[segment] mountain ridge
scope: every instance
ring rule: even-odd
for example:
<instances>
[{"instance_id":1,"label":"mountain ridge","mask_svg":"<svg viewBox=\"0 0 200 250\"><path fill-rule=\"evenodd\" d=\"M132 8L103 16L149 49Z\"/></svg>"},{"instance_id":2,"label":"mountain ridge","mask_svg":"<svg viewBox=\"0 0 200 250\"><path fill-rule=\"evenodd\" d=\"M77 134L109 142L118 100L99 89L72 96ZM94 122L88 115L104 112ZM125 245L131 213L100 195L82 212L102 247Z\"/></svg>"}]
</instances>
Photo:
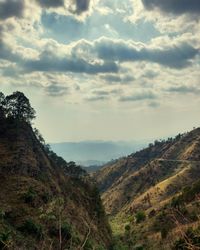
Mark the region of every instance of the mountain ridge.
<instances>
[{"instance_id":1,"label":"mountain ridge","mask_svg":"<svg viewBox=\"0 0 200 250\"><path fill-rule=\"evenodd\" d=\"M170 138L166 141L155 141L155 144L149 144L149 147L132 154L127 157L124 157L120 159L113 164L112 163L107 165L103 168L98 171L94 176L100 189L103 193L103 200L106 200L106 191L110 189L108 196L109 196L110 192L114 193L114 189L121 189L125 188L125 182L127 182L126 185L130 185L134 178L138 179L140 175L149 169L151 167L147 165L154 163L150 161L156 160L162 165L164 161L174 163L181 163L177 161L182 161L182 163L187 163L194 161L200 160L199 153L199 149L200 127L191 132L182 135L178 135L175 139ZM153 175L153 170L149 170L151 173L148 175ZM174 171L175 167L174 165L171 170ZM139 186L137 191L138 193L139 188ZM131 177L133 179L131 182ZM116 201L114 199L112 202ZM192 140L196 140L193 142ZM198 138L195 137L198 136ZM170 172L170 166L169 169Z\"/></svg>"},{"instance_id":2,"label":"mountain ridge","mask_svg":"<svg viewBox=\"0 0 200 250\"><path fill-rule=\"evenodd\" d=\"M125 249L135 249L134 245L139 246L143 249L149 249L156 250L164 249L168 250L175 249L199 249L200 214L199 205L200 207L200 170L200 128L198 128L186 133L177 135L175 138L170 138L152 143L146 148L114 162L106 165L98 171L92 174L96 181L101 191L102 200L108 214L110 215L112 228L115 235L120 235L121 243Z\"/></svg>"}]
</instances>

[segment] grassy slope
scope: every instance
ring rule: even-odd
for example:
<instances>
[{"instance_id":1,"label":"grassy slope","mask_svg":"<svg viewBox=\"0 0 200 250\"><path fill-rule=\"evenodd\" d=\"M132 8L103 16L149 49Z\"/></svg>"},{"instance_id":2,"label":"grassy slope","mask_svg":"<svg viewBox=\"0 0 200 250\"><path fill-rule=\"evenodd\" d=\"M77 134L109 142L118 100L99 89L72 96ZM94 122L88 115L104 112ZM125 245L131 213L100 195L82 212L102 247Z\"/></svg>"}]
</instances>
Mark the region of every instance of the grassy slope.
<instances>
[{"instance_id":1,"label":"grassy slope","mask_svg":"<svg viewBox=\"0 0 200 250\"><path fill-rule=\"evenodd\" d=\"M182 136L178 136L176 139L158 143L133 155L131 155L127 158L121 159L110 166L106 166L101 170L95 174L98 183L103 192L102 197L108 213L111 214L111 223L115 236L122 234L121 238L126 244L131 239L126 235L131 233L132 246L127 249L132 249L134 245L140 244L144 245L146 249L171 249L172 243L177 238L181 236L181 232L190 226L197 227L199 223L198 219L192 220L188 214L196 213L196 216L199 216L199 209L195 202L186 204L184 208L187 212L186 217L188 222L179 221L179 227L176 226L170 229L173 232L167 236L167 240L161 237L161 229L155 230L154 225L163 213L166 219L164 226L170 220L165 212L171 214L170 206L172 198L180 194L185 186L192 186L192 184L200 179L200 129L196 129ZM145 222L135 223L135 216L138 211L144 211L147 216ZM128 223L131 228L128 233L124 228Z\"/></svg>"}]
</instances>

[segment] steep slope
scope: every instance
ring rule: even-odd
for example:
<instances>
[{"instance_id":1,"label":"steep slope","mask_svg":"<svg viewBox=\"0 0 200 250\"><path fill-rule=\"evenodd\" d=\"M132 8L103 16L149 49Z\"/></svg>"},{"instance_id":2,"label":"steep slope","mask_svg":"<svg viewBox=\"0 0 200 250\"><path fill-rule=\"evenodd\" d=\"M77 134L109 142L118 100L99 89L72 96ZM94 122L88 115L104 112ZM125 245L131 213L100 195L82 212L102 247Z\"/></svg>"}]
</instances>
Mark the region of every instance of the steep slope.
<instances>
[{"instance_id":1,"label":"steep slope","mask_svg":"<svg viewBox=\"0 0 200 250\"><path fill-rule=\"evenodd\" d=\"M176 249L200 249L200 239L199 235L200 229L200 164L200 127L188 133L178 135L175 139L170 138L166 141L157 141L153 144L150 144L149 147L127 157L119 159L96 172L94 176L102 193L102 198L107 211L110 215L113 232L118 239L118 245L123 249L147 249L158 250L163 249L167 250Z\"/></svg>"},{"instance_id":2,"label":"steep slope","mask_svg":"<svg viewBox=\"0 0 200 250\"><path fill-rule=\"evenodd\" d=\"M2 119L0 126L0 213L1 218L0 223L0 248L6 247L8 249L95 249L101 246L107 250L111 242L111 232L107 222L98 192L95 187L88 182L86 178L75 176L72 172L73 168L62 168L58 163L55 156L53 157L46 151L44 147L37 139L30 125L24 122L11 119Z\"/></svg>"},{"instance_id":3,"label":"steep slope","mask_svg":"<svg viewBox=\"0 0 200 250\"><path fill-rule=\"evenodd\" d=\"M178 191L183 185L190 184L200 177L200 173L199 169L200 165L200 127L188 133L182 135L178 135L175 139L170 138L166 141L157 141L153 144L150 144L148 148L142 150L125 158L120 159L106 166L94 174L94 176L101 191L104 204L108 213L114 214L123 210L127 211L142 206L149 206L152 202L156 204L167 199Z\"/></svg>"}]
</instances>

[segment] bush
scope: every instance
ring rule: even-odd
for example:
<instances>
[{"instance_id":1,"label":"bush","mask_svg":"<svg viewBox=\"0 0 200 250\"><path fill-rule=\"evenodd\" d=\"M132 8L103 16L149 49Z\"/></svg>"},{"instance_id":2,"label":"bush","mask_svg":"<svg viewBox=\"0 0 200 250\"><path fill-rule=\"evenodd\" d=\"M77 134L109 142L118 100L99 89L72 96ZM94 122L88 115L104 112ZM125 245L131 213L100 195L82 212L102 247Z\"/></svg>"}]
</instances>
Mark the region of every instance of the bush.
<instances>
[{"instance_id":1,"label":"bush","mask_svg":"<svg viewBox=\"0 0 200 250\"><path fill-rule=\"evenodd\" d=\"M28 221L27 219L19 229L22 233L27 234L29 234L37 238L41 239L43 236L43 231L41 225L35 223L32 219L28 219Z\"/></svg>"},{"instance_id":2,"label":"bush","mask_svg":"<svg viewBox=\"0 0 200 250\"><path fill-rule=\"evenodd\" d=\"M45 192L46 193L43 193L41 197L44 202L44 203L48 203L51 199L51 195L49 193Z\"/></svg>"},{"instance_id":3,"label":"bush","mask_svg":"<svg viewBox=\"0 0 200 250\"><path fill-rule=\"evenodd\" d=\"M146 217L146 214L142 211L138 211L140 212L137 212L135 216L136 220L136 223L142 223L140 222L145 221Z\"/></svg>"},{"instance_id":4,"label":"bush","mask_svg":"<svg viewBox=\"0 0 200 250\"><path fill-rule=\"evenodd\" d=\"M69 240L72 236L72 227L66 222L64 222L61 227L61 231L62 237L64 240ZM59 233L59 229L58 226L53 225L49 230L49 232L50 236L54 237L58 237Z\"/></svg>"},{"instance_id":5,"label":"bush","mask_svg":"<svg viewBox=\"0 0 200 250\"><path fill-rule=\"evenodd\" d=\"M63 239L68 240L72 237L72 229L70 225L66 222L61 226L62 237Z\"/></svg>"},{"instance_id":6,"label":"bush","mask_svg":"<svg viewBox=\"0 0 200 250\"><path fill-rule=\"evenodd\" d=\"M125 227L125 231L129 232L131 228L129 224L128 223Z\"/></svg>"},{"instance_id":7,"label":"bush","mask_svg":"<svg viewBox=\"0 0 200 250\"><path fill-rule=\"evenodd\" d=\"M34 188L30 187L27 192L23 195L24 201L27 203L32 203L35 199L37 195L37 193L32 189Z\"/></svg>"},{"instance_id":8,"label":"bush","mask_svg":"<svg viewBox=\"0 0 200 250\"><path fill-rule=\"evenodd\" d=\"M96 249L97 250L106 250L103 246L99 245Z\"/></svg>"},{"instance_id":9,"label":"bush","mask_svg":"<svg viewBox=\"0 0 200 250\"><path fill-rule=\"evenodd\" d=\"M167 237L168 234L174 226L175 226L173 221L171 217L171 215L164 211L163 211L157 216L156 216L153 226L153 230L157 231L155 232L160 232L163 239Z\"/></svg>"},{"instance_id":10,"label":"bush","mask_svg":"<svg viewBox=\"0 0 200 250\"><path fill-rule=\"evenodd\" d=\"M0 249L5 249L6 246L11 237L11 232L8 230L7 230L3 232L0 232Z\"/></svg>"},{"instance_id":11,"label":"bush","mask_svg":"<svg viewBox=\"0 0 200 250\"><path fill-rule=\"evenodd\" d=\"M84 250L91 250L95 248L93 248L94 244L93 243L89 238L86 242L85 247L84 245Z\"/></svg>"}]
</instances>

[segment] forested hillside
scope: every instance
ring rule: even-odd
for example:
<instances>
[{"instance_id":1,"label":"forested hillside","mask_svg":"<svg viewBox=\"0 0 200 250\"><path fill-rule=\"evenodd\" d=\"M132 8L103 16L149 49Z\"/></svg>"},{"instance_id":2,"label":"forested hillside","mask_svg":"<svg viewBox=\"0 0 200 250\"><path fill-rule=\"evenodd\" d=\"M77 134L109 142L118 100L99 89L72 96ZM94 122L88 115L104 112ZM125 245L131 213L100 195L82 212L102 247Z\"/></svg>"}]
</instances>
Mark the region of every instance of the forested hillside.
<instances>
[{"instance_id":1,"label":"forested hillside","mask_svg":"<svg viewBox=\"0 0 200 250\"><path fill-rule=\"evenodd\" d=\"M0 218L0 249L95 249L108 249L111 243L111 233L100 198L99 193L95 186L89 182L86 172L72 162L68 163L58 156L45 144L43 139L37 130L33 131L31 124L32 120L35 116L35 112L28 100L22 93L18 92L6 97L1 94L0 109L1 113L0 124Z\"/></svg>"}]
</instances>

